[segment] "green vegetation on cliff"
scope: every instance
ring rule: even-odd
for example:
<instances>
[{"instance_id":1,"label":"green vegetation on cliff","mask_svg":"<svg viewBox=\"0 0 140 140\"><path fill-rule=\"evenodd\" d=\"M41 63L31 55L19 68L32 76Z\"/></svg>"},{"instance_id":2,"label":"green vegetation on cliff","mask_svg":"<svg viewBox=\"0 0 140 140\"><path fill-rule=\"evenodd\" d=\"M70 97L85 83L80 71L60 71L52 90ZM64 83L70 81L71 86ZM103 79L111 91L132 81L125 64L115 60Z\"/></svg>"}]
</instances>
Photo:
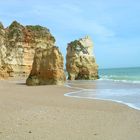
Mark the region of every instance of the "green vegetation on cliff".
<instances>
[{"instance_id":1,"label":"green vegetation on cliff","mask_svg":"<svg viewBox=\"0 0 140 140\"><path fill-rule=\"evenodd\" d=\"M4 27L2 23L0 21L0 29L3 29Z\"/></svg>"},{"instance_id":2,"label":"green vegetation on cliff","mask_svg":"<svg viewBox=\"0 0 140 140\"><path fill-rule=\"evenodd\" d=\"M35 26L31 25L27 25L26 27L29 31L33 33L35 37L44 37L48 36L49 33L50 35L50 32L48 28L40 26L41 25L33 25ZM53 40L53 42L55 42L55 38L51 35L52 36L49 36L51 40Z\"/></svg>"},{"instance_id":3,"label":"green vegetation on cliff","mask_svg":"<svg viewBox=\"0 0 140 140\"><path fill-rule=\"evenodd\" d=\"M31 25L27 25L26 28L32 31L44 31L49 33L50 32L49 29L48 29L45 27L43 27L39 25L33 25L35 26Z\"/></svg>"},{"instance_id":4,"label":"green vegetation on cliff","mask_svg":"<svg viewBox=\"0 0 140 140\"><path fill-rule=\"evenodd\" d=\"M71 46L72 46L72 47L77 53L81 51L84 53L87 53L88 55L88 52L86 48L87 48L87 47L83 45L77 40L71 42L67 45Z\"/></svg>"},{"instance_id":5,"label":"green vegetation on cliff","mask_svg":"<svg viewBox=\"0 0 140 140\"><path fill-rule=\"evenodd\" d=\"M13 21L9 27L9 29L17 28L21 29L25 27L23 26L19 23L17 21Z\"/></svg>"}]
</instances>

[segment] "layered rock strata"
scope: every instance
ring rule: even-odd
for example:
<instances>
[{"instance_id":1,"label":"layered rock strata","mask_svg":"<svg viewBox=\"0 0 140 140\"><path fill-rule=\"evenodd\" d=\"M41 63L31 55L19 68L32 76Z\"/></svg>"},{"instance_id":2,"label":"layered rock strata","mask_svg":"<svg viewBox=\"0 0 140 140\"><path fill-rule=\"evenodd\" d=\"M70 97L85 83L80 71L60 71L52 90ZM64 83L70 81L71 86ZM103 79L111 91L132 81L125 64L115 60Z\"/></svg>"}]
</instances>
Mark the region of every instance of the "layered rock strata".
<instances>
[{"instance_id":1,"label":"layered rock strata","mask_svg":"<svg viewBox=\"0 0 140 140\"><path fill-rule=\"evenodd\" d=\"M62 55L59 50L58 47L52 46L54 47L52 47L45 49L40 49L42 48L37 49L35 55L31 72L27 80L26 79L26 84L31 86L32 85L62 85L65 81L66 80L63 67L63 59Z\"/></svg>"},{"instance_id":2,"label":"layered rock strata","mask_svg":"<svg viewBox=\"0 0 140 140\"><path fill-rule=\"evenodd\" d=\"M98 79L98 65L96 63L95 58L93 54L93 43L90 37L88 36L84 37L86 38L82 38L78 40L73 41L69 43L67 48L66 63L66 69L68 73L68 79L71 80L93 80Z\"/></svg>"},{"instance_id":3,"label":"layered rock strata","mask_svg":"<svg viewBox=\"0 0 140 140\"><path fill-rule=\"evenodd\" d=\"M19 23L15 21L9 26L10 27L4 28L2 24L0 22L0 79L3 78L8 77L27 76L28 76L31 70L32 66L33 58L34 58L35 50L38 48L44 48L44 49L54 45L55 41L55 39L51 34L47 28L38 25L34 26L24 26Z\"/></svg>"}]
</instances>

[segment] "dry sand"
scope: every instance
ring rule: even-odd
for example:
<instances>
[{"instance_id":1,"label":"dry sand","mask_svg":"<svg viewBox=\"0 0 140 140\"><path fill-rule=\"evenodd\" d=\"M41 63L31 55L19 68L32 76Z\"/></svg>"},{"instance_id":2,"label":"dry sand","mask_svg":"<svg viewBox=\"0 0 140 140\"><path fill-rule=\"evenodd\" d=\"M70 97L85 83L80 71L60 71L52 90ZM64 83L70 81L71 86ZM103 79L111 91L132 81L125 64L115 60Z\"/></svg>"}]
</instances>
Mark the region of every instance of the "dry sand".
<instances>
[{"instance_id":1,"label":"dry sand","mask_svg":"<svg viewBox=\"0 0 140 140\"><path fill-rule=\"evenodd\" d=\"M140 140L140 111L132 109L124 105L119 104L107 101L92 100L67 97L64 96L64 92L65 93L73 90L63 86L45 86L29 87L17 81L12 81L0 81L0 140Z\"/></svg>"}]
</instances>

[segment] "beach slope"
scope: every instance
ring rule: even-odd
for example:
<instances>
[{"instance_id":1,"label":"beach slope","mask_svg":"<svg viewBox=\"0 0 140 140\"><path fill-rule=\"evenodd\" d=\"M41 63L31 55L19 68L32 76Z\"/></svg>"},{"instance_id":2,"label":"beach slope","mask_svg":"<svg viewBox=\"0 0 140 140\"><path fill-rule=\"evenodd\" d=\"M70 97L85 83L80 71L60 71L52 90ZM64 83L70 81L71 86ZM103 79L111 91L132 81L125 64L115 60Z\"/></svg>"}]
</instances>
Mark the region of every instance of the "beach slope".
<instances>
[{"instance_id":1,"label":"beach slope","mask_svg":"<svg viewBox=\"0 0 140 140\"><path fill-rule=\"evenodd\" d=\"M75 90L62 86L37 86L29 87L25 85L25 81L7 80L9 81L1 80L0 83L0 140L140 140L140 111L130 108L124 105L119 104L107 101L91 100L66 97L63 95L66 93Z\"/></svg>"}]
</instances>

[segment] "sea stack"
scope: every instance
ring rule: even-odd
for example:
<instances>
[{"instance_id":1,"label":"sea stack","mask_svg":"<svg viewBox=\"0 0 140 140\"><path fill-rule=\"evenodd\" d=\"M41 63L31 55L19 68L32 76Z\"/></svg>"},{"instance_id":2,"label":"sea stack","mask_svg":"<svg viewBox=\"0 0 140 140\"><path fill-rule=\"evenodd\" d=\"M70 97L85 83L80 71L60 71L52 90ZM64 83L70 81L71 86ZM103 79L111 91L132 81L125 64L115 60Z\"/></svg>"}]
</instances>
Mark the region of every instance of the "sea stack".
<instances>
[{"instance_id":1,"label":"sea stack","mask_svg":"<svg viewBox=\"0 0 140 140\"><path fill-rule=\"evenodd\" d=\"M53 46L46 49L42 49L42 48L37 49L35 54L32 68L31 72L29 76L26 81L26 84L30 86L39 85L60 85L64 84L64 83L66 79L64 72L63 65L63 57L58 48L59 47Z\"/></svg>"},{"instance_id":2,"label":"sea stack","mask_svg":"<svg viewBox=\"0 0 140 140\"><path fill-rule=\"evenodd\" d=\"M73 41L69 43L67 48L66 63L66 69L68 73L68 79L71 80L93 80L98 79L98 65L96 63L95 58L93 54L93 43L90 37L88 36L85 37L78 40Z\"/></svg>"},{"instance_id":3,"label":"sea stack","mask_svg":"<svg viewBox=\"0 0 140 140\"><path fill-rule=\"evenodd\" d=\"M2 79L8 77L21 77L23 76L28 77L32 68L33 58L34 58L35 50L38 48L47 48L50 46L54 45L55 41L55 38L54 38L46 27L44 27L37 25L34 26L30 25L24 26L19 23L16 21L14 21L9 27L5 28L4 28L2 24L0 22L0 79Z\"/></svg>"}]
</instances>

